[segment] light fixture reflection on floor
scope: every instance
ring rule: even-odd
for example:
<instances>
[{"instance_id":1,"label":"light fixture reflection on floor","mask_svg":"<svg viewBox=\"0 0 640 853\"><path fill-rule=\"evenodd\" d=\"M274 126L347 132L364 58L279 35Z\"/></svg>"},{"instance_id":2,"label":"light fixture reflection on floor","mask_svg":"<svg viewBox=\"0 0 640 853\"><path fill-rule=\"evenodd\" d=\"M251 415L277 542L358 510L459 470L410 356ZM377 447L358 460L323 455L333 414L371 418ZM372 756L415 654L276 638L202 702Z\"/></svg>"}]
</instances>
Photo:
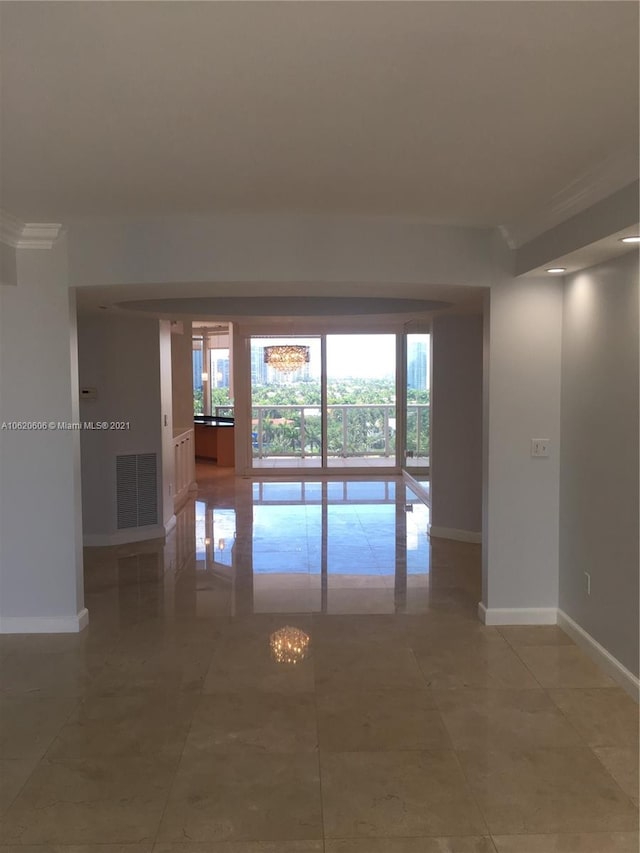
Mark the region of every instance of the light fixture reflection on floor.
<instances>
[{"instance_id":1,"label":"light fixture reflection on floor","mask_svg":"<svg viewBox=\"0 0 640 853\"><path fill-rule=\"evenodd\" d=\"M290 626L286 626L271 634L270 639L270 645L272 656L277 663L294 664L302 661L306 656L310 640L309 636L301 630L295 627Z\"/></svg>"},{"instance_id":2,"label":"light fixture reflection on floor","mask_svg":"<svg viewBox=\"0 0 640 853\"><path fill-rule=\"evenodd\" d=\"M273 368L279 371L286 372L293 372L303 367L310 359L309 346L297 345L273 345L264 348L264 363Z\"/></svg>"}]
</instances>

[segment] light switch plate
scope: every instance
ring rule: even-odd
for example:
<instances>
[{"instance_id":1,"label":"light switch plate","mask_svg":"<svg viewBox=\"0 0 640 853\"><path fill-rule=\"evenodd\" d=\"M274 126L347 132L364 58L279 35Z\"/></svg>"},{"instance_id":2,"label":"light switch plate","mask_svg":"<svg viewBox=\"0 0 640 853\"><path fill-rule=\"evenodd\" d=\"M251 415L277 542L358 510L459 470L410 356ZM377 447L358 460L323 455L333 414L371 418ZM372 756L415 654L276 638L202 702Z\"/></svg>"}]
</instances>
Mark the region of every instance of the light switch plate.
<instances>
[{"instance_id":1,"label":"light switch plate","mask_svg":"<svg viewBox=\"0 0 640 853\"><path fill-rule=\"evenodd\" d=\"M549 450L550 440L547 438L531 439L531 457L544 458L549 457Z\"/></svg>"}]
</instances>

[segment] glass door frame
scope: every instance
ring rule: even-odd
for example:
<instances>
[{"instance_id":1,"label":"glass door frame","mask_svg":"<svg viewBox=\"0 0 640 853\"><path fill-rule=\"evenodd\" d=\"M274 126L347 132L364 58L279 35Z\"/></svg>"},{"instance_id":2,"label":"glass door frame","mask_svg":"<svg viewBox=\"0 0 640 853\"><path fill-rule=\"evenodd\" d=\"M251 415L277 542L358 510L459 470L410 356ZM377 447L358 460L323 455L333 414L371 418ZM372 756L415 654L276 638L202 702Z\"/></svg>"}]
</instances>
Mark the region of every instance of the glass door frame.
<instances>
[{"instance_id":1,"label":"glass door frame","mask_svg":"<svg viewBox=\"0 0 640 853\"><path fill-rule=\"evenodd\" d=\"M408 397L408 389L409 367L408 363L409 351L409 337L414 334L430 335L428 364L429 374L429 390L431 389L432 355L432 337L431 322L418 321L406 323L402 337L402 374L401 387L403 395L403 411L405 416L402 439L403 443L403 451L402 472L409 482L411 487L426 504L431 506L431 499L429 486L422 485L425 479L430 481L432 452L431 431L432 399L430 392L429 396L429 412L428 416L429 428L429 466L411 466L407 464L409 460L407 449Z\"/></svg>"},{"instance_id":2,"label":"glass door frame","mask_svg":"<svg viewBox=\"0 0 640 853\"><path fill-rule=\"evenodd\" d=\"M265 477L292 478L326 476L343 477L346 472L350 476L398 475L405 467L406 397L405 319L393 318L385 321L369 321L362 325L357 322L344 322L344 318L332 318L326 322L307 322L303 319L292 328L292 321L233 322L233 335L235 406L235 449L236 471L240 476L256 478ZM294 466L271 469L253 467L251 424L251 339L256 337L319 337L321 342L321 425L322 445L321 466L307 468ZM328 467L327 462L327 336L340 334L351 335L396 335L396 364L395 377L396 399L396 437L395 464L377 467L353 465L348 468Z\"/></svg>"}]
</instances>

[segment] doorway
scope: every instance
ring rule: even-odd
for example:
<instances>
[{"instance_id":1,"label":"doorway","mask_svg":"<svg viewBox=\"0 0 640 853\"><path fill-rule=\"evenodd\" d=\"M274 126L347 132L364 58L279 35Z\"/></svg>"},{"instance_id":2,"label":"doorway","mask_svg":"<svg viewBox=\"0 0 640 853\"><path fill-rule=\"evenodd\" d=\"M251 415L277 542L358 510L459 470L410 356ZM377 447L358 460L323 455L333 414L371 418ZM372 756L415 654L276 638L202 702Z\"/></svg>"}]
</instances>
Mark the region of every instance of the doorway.
<instances>
[{"instance_id":1,"label":"doorway","mask_svg":"<svg viewBox=\"0 0 640 853\"><path fill-rule=\"evenodd\" d=\"M250 467L252 471L279 468L305 468L328 470L345 469L397 469L398 406L396 356L398 337L395 333L347 333L306 336L249 336L250 407Z\"/></svg>"}]
</instances>

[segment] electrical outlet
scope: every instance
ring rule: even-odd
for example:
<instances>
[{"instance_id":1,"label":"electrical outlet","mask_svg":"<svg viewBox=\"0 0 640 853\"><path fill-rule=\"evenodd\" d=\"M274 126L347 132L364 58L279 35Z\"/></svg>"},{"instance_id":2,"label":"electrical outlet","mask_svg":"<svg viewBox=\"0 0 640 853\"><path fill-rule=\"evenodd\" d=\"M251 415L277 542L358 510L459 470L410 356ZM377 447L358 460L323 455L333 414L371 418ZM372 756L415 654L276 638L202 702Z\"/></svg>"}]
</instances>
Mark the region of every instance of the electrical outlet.
<instances>
[{"instance_id":1,"label":"electrical outlet","mask_svg":"<svg viewBox=\"0 0 640 853\"><path fill-rule=\"evenodd\" d=\"M586 572L584 572L585 578L586 592L590 597L591 589L591 578L590 573Z\"/></svg>"},{"instance_id":2,"label":"electrical outlet","mask_svg":"<svg viewBox=\"0 0 640 853\"><path fill-rule=\"evenodd\" d=\"M545 458L549 457L549 449L550 441L547 437L542 439L531 439L531 457Z\"/></svg>"}]
</instances>

